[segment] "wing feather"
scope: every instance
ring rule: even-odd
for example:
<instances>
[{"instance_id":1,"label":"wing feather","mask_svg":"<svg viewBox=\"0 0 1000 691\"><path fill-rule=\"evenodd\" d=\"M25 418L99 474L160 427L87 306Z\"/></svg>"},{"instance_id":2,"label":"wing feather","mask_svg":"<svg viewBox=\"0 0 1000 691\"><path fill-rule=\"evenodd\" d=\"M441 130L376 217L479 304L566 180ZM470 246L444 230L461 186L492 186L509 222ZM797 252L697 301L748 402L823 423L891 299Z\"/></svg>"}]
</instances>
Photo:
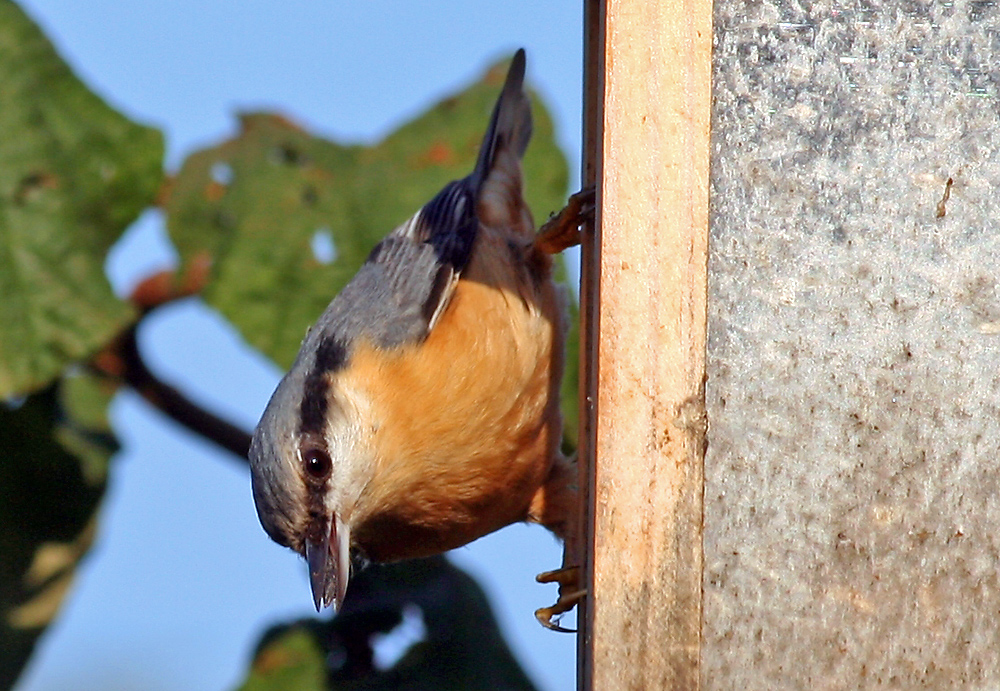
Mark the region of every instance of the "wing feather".
<instances>
[{"instance_id":1,"label":"wing feather","mask_svg":"<svg viewBox=\"0 0 1000 691\"><path fill-rule=\"evenodd\" d=\"M524 50L519 50L512 61L504 86L495 106L473 172L464 179L451 182L419 211L379 243L354 278L334 300L316 325L325 333L349 344L362 335L381 347L392 347L425 339L447 307L456 285L472 254L480 223L477 213L480 193L501 152L510 148L521 158L530 138L532 127L530 103L523 89L525 66Z\"/></svg>"}]
</instances>

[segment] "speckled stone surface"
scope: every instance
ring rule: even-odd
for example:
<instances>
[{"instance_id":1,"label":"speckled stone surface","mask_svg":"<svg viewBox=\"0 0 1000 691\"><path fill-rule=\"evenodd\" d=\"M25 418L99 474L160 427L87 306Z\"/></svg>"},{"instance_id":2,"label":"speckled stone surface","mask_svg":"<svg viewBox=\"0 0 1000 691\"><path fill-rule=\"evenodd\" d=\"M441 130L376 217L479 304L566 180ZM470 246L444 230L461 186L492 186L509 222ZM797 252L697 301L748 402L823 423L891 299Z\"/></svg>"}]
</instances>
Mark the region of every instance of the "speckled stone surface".
<instances>
[{"instance_id":1,"label":"speckled stone surface","mask_svg":"<svg viewBox=\"0 0 1000 691\"><path fill-rule=\"evenodd\" d=\"M710 430L706 462L703 687L708 689L1000 688L1000 147L1000 2L860 2L849 4L716 0L708 387Z\"/></svg>"}]
</instances>

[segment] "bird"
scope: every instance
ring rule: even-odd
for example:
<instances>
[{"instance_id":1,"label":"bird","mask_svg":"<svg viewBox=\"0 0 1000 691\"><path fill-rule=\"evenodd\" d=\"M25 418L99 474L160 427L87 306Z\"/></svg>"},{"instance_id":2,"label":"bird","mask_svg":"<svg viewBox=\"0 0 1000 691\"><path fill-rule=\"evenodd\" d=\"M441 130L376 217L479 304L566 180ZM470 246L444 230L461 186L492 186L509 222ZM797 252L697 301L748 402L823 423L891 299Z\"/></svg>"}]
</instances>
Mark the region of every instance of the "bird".
<instances>
[{"instance_id":1,"label":"bird","mask_svg":"<svg viewBox=\"0 0 1000 691\"><path fill-rule=\"evenodd\" d=\"M517 521L543 524L566 542L567 556L575 551L578 494L575 462L561 453L562 423L559 400L567 325L565 296L553 279L553 254L579 242L580 223L592 209L592 197L575 195L568 208L537 233L523 190L522 159L532 134L531 104L524 88L526 58L523 48L515 53L470 175L447 184L434 198L380 241L357 272L307 332L294 363L277 386L254 431L249 453L253 497L261 526L274 541L299 553L307 561L314 606L339 608L346 595L353 562L391 562L443 553ZM548 578L564 583L562 568Z\"/></svg>"}]
</instances>

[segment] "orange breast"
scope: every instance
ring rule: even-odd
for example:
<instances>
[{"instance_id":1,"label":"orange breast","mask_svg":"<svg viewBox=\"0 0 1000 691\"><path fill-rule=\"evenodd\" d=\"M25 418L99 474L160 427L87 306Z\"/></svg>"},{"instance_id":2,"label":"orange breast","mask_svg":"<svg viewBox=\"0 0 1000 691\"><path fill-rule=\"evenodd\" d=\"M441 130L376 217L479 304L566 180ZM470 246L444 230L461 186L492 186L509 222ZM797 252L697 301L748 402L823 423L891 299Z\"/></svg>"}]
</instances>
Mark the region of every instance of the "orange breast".
<instances>
[{"instance_id":1,"label":"orange breast","mask_svg":"<svg viewBox=\"0 0 1000 691\"><path fill-rule=\"evenodd\" d=\"M508 235L483 227L472 258L446 310L425 342L387 354L366 346L356 350L341 384L357 387L370 401L376 460L371 479L350 518L355 540L372 560L383 561L433 554L461 545L525 517L530 500L547 477L560 442L561 430L558 396L563 354L562 314L546 256L522 256L533 250L510 245Z\"/></svg>"}]
</instances>

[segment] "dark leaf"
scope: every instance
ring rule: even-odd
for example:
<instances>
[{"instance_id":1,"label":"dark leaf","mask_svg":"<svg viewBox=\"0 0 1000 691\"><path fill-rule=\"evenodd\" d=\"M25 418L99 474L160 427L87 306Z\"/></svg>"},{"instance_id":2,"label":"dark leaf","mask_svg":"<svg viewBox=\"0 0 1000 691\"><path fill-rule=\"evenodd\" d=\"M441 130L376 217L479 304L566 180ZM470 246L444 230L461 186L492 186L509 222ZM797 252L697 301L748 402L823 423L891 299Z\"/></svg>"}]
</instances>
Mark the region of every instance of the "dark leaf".
<instances>
[{"instance_id":1,"label":"dark leaf","mask_svg":"<svg viewBox=\"0 0 1000 691\"><path fill-rule=\"evenodd\" d=\"M534 688L504 642L485 596L475 581L441 556L386 566L371 566L354 576L341 612L331 621L307 620L277 627L264 636L255 657L250 675L239 691L266 691L270 689L307 689L326 688L337 691L352 691L389 689L411 691L529 691ZM426 633L390 669L380 669L373 663L372 636L391 632L408 613L417 612Z\"/></svg>"},{"instance_id":2,"label":"dark leaf","mask_svg":"<svg viewBox=\"0 0 1000 691\"><path fill-rule=\"evenodd\" d=\"M105 487L109 459L117 447L105 416L112 391L87 375L70 376L16 404L0 404L0 593L0 688L10 688L30 655L36 640L56 615L75 574L76 567L89 548L95 532L97 512Z\"/></svg>"}]
</instances>

